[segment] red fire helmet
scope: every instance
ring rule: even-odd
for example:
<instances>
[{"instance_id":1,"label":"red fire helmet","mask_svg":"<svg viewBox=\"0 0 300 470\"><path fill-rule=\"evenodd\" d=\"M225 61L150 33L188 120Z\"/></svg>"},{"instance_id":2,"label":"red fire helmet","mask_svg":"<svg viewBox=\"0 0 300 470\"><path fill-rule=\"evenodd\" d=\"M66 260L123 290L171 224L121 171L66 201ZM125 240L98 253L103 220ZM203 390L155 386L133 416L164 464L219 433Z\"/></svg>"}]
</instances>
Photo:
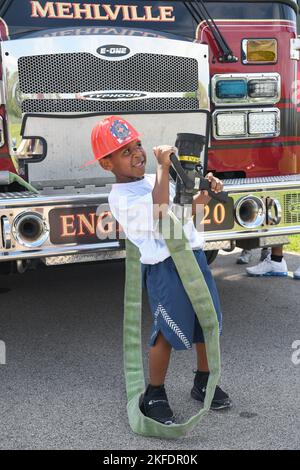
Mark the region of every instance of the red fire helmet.
<instances>
[{"instance_id":1,"label":"red fire helmet","mask_svg":"<svg viewBox=\"0 0 300 470\"><path fill-rule=\"evenodd\" d=\"M129 122L122 118L117 116L109 116L96 124L92 131L91 136L92 149L95 159L85 164L89 164L101 159L115 151L120 149L125 145L135 140L139 139L140 135Z\"/></svg>"}]
</instances>

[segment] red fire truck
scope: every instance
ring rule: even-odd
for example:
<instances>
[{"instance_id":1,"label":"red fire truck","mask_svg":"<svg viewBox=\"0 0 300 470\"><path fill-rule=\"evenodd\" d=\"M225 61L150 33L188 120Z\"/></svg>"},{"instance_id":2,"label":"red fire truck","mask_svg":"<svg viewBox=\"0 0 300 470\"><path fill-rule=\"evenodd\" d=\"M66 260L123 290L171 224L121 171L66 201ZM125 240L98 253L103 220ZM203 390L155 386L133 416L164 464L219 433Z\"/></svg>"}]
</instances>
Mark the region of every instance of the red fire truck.
<instances>
[{"instance_id":1,"label":"red fire truck","mask_svg":"<svg viewBox=\"0 0 300 470\"><path fill-rule=\"evenodd\" d=\"M93 126L101 117L112 114L124 116L145 135L144 143L149 157L153 145L164 142L174 143L178 132L206 133L209 142L202 156L203 164L223 180L230 197L226 205L214 200L206 208L203 219L208 259L212 260L219 249L264 247L286 243L288 234L300 233L300 144L297 101L297 71L300 47L296 26L298 7L294 0L270 1L266 0L246 1L127 1L106 3L90 0L86 3L36 0L5 0L0 2L1 32L0 181L0 266L2 270L15 266L23 273L30 264L40 262L50 265L120 258L125 256L124 241L107 205L107 197L114 179L106 174L99 165L83 166L91 158L90 133ZM148 172L155 172L155 160L150 158Z\"/></svg>"}]
</instances>

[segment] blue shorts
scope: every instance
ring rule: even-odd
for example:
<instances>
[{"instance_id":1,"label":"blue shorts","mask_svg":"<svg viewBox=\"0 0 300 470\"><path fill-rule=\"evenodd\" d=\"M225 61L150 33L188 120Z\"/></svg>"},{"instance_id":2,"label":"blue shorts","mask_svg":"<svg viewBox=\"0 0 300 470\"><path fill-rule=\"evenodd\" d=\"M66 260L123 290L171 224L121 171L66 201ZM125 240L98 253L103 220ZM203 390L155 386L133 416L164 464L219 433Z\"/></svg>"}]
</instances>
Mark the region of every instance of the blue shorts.
<instances>
[{"instance_id":1,"label":"blue shorts","mask_svg":"<svg viewBox=\"0 0 300 470\"><path fill-rule=\"evenodd\" d=\"M193 343L204 343L203 333L191 303L184 288L172 258L169 257L163 261L153 265L147 264L142 264L142 272L143 288L147 290L150 307L153 317L153 322L150 341L150 346L154 345L159 332L161 332L165 338L174 349L179 350L190 349ZM213 301L221 332L222 324L222 316L218 294L215 282L206 261L206 257L203 250L192 250L202 272Z\"/></svg>"}]
</instances>

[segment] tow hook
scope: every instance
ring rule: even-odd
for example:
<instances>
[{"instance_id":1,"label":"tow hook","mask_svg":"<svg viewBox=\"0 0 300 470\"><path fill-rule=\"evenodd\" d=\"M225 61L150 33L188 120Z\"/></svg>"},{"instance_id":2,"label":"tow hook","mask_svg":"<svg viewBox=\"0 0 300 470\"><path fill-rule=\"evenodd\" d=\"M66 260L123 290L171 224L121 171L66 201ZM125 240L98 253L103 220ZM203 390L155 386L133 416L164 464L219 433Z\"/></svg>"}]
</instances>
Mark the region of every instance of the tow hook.
<instances>
[{"instance_id":1,"label":"tow hook","mask_svg":"<svg viewBox=\"0 0 300 470\"><path fill-rule=\"evenodd\" d=\"M26 259L24 260L21 259L16 261L16 265L18 273L22 274L26 272L30 266L31 264L31 260Z\"/></svg>"}]
</instances>

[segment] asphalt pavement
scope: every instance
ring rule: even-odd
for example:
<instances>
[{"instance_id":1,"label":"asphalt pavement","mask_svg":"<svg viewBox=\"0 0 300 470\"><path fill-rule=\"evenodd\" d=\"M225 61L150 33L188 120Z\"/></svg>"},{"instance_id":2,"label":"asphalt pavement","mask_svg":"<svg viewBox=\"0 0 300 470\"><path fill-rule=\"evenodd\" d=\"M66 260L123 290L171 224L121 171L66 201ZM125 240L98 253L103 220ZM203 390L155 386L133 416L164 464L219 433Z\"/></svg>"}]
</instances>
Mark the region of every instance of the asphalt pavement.
<instances>
[{"instance_id":1,"label":"asphalt pavement","mask_svg":"<svg viewBox=\"0 0 300 470\"><path fill-rule=\"evenodd\" d=\"M191 449L300 449L300 365L293 362L293 343L300 339L300 282L289 278L247 278L244 267L236 264L236 253L219 255L211 267L220 292L224 321L221 343L222 355L222 386L230 395L233 401L232 410L219 412L209 412L197 428L184 438L173 440L146 438L133 434L128 425L123 371L122 336L124 262L47 268L28 272L22 275L0 276L0 344L3 348L0 352L0 449L145 449L180 450ZM171 405L182 420L197 412L199 405L190 395L195 364L195 351L173 352L166 387ZM145 368L147 373L147 345L151 320L147 300L144 299L143 339ZM288 254L286 258L290 272L300 266L300 256ZM260 252L256 251L253 263L257 260Z\"/></svg>"}]
</instances>

